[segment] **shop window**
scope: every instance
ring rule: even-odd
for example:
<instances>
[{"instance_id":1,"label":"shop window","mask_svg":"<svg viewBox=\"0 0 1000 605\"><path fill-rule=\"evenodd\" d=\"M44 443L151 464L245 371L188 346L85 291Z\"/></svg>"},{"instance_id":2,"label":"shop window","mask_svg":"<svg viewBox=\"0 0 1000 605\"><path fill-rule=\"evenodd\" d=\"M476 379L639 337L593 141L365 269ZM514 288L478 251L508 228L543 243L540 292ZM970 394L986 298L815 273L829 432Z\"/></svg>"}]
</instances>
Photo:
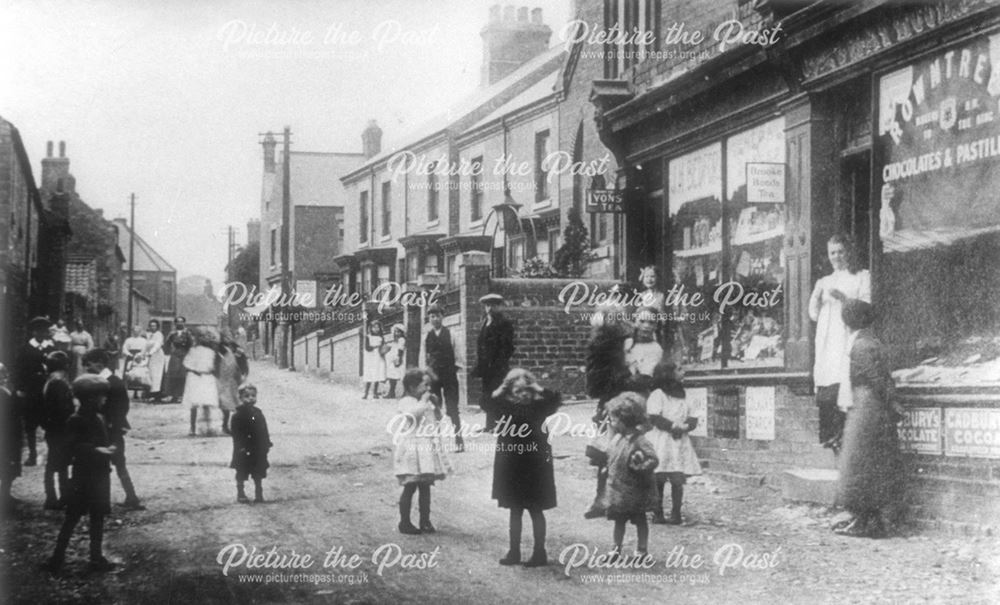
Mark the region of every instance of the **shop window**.
<instances>
[{"instance_id":1,"label":"shop window","mask_svg":"<svg viewBox=\"0 0 1000 605\"><path fill-rule=\"evenodd\" d=\"M549 154L550 133L547 128L546 130L535 133L534 152L535 201L540 202L549 199L549 174L546 160Z\"/></svg>"},{"instance_id":2,"label":"shop window","mask_svg":"<svg viewBox=\"0 0 1000 605\"><path fill-rule=\"evenodd\" d=\"M472 222L480 221L483 217L483 173L483 158L480 156L473 159L471 163L470 174L470 198L471 202L470 213L470 218Z\"/></svg>"},{"instance_id":3,"label":"shop window","mask_svg":"<svg viewBox=\"0 0 1000 605\"><path fill-rule=\"evenodd\" d=\"M693 369L716 369L782 366L784 362L784 259L782 249L785 226L785 203L747 200L747 165L751 163L770 163L783 166L785 162L784 119L769 122L668 161L668 204L671 229L674 293L687 296L687 304L673 310L683 315L677 324L684 360Z\"/></svg>"},{"instance_id":4,"label":"shop window","mask_svg":"<svg viewBox=\"0 0 1000 605\"><path fill-rule=\"evenodd\" d=\"M360 194L359 207L359 221L360 225L359 242L361 244L367 243L369 230L369 218L368 195L368 191L362 191Z\"/></svg>"},{"instance_id":5,"label":"shop window","mask_svg":"<svg viewBox=\"0 0 1000 605\"><path fill-rule=\"evenodd\" d=\"M382 209L382 214L381 235L385 237L389 236L391 231L391 182L383 182L381 191L382 195L381 203Z\"/></svg>"},{"instance_id":6,"label":"shop window","mask_svg":"<svg viewBox=\"0 0 1000 605\"><path fill-rule=\"evenodd\" d=\"M872 235L883 252L873 270L874 303L880 321L876 331L889 347L894 368L906 368L894 374L898 385L910 387L980 387L1000 384L1000 308L994 303L1000 295L1000 214L997 210L997 192L1000 188L1000 123L997 119L995 36L980 36L954 47L942 49L877 79L877 117L872 182Z\"/></svg>"},{"instance_id":7,"label":"shop window","mask_svg":"<svg viewBox=\"0 0 1000 605\"><path fill-rule=\"evenodd\" d=\"M525 240L522 236L517 238L511 238L508 247L508 266L513 271L519 270L523 264L525 252Z\"/></svg>"},{"instance_id":8,"label":"shop window","mask_svg":"<svg viewBox=\"0 0 1000 605\"><path fill-rule=\"evenodd\" d=\"M439 202L438 181L435 171L437 167L437 162L430 163L427 184L427 219L428 223L433 223L439 220L438 200Z\"/></svg>"}]
</instances>

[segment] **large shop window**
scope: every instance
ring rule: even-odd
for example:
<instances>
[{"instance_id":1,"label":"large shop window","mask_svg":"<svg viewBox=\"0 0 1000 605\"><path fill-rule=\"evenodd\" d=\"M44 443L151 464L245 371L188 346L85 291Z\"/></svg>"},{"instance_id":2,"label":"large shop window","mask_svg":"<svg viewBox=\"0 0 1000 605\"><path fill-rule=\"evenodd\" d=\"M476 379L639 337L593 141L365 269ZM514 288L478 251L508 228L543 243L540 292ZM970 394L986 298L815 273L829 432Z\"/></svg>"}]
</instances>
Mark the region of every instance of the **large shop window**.
<instances>
[{"instance_id":1,"label":"large shop window","mask_svg":"<svg viewBox=\"0 0 1000 605\"><path fill-rule=\"evenodd\" d=\"M774 120L668 161L668 203L671 233L674 300L667 302L675 318L677 344L689 369L702 370L779 367L784 365L784 260L782 247L786 215L784 203L747 201L747 165L751 163L785 164L784 119Z\"/></svg>"},{"instance_id":2,"label":"large shop window","mask_svg":"<svg viewBox=\"0 0 1000 605\"><path fill-rule=\"evenodd\" d=\"M874 182L879 193L878 234L883 253L874 278L876 304L880 317L879 336L890 345L898 383L915 386L1000 386L1000 238L1000 34L977 37L961 45L942 50L877 78L878 106Z\"/></svg>"}]
</instances>

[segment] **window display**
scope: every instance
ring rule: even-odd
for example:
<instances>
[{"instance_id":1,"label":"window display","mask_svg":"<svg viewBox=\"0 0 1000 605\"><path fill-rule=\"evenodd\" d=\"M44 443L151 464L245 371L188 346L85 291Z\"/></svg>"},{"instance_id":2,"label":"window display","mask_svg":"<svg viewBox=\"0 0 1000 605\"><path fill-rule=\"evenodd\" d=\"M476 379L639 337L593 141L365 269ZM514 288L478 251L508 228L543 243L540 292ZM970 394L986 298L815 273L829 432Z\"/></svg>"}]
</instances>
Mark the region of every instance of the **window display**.
<instances>
[{"instance_id":1,"label":"window display","mask_svg":"<svg viewBox=\"0 0 1000 605\"><path fill-rule=\"evenodd\" d=\"M672 233L674 297L674 303L684 295L686 305L672 304L685 362L693 370L783 366L784 264L782 249L785 226L785 206L784 202L752 203L747 201L747 163L767 162L783 165L785 158L784 120L779 118L668 162L669 195L668 200Z\"/></svg>"},{"instance_id":2,"label":"window display","mask_svg":"<svg viewBox=\"0 0 1000 605\"><path fill-rule=\"evenodd\" d=\"M996 120L1000 87L1000 35L974 37L963 44L935 52L909 65L882 75L878 81L878 135L875 147L875 182L879 192L878 235L884 254L875 277L882 320L878 331L890 349L896 382L904 386L1000 386L1000 315L994 302L1000 294L1000 206L996 203L1000 182L1000 121Z\"/></svg>"}]
</instances>

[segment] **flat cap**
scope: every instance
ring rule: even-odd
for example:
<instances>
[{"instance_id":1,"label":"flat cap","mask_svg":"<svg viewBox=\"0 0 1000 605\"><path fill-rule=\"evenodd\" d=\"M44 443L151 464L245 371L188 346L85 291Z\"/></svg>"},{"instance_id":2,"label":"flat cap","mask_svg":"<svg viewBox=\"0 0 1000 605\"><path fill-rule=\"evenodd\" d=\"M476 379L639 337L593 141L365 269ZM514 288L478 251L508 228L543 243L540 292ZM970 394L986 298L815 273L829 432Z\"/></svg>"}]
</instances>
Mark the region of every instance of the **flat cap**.
<instances>
[{"instance_id":1,"label":"flat cap","mask_svg":"<svg viewBox=\"0 0 1000 605\"><path fill-rule=\"evenodd\" d=\"M110 386L107 380L95 374L83 374L75 379L72 384L72 390L74 395L78 398L85 396L97 394L106 394L110 391Z\"/></svg>"},{"instance_id":2,"label":"flat cap","mask_svg":"<svg viewBox=\"0 0 1000 605\"><path fill-rule=\"evenodd\" d=\"M483 296L478 301L483 304L503 304L505 301L502 295L495 293L490 293Z\"/></svg>"}]
</instances>

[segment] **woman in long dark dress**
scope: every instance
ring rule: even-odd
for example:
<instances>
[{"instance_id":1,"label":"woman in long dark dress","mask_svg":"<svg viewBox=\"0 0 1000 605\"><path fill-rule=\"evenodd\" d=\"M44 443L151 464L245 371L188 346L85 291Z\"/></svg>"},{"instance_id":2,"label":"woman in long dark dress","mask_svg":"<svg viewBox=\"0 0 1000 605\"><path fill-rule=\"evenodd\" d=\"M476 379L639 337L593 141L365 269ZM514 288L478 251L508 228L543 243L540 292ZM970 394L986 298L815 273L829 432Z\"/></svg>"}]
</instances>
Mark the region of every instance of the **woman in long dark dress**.
<instances>
[{"instance_id":1,"label":"woman in long dark dress","mask_svg":"<svg viewBox=\"0 0 1000 605\"><path fill-rule=\"evenodd\" d=\"M523 564L528 568L547 565L547 557L545 549L546 523L543 511L556 507L556 493L551 448L541 424L560 407L560 397L558 393L542 388L531 373L523 369L514 369L509 371L500 387L492 395L492 405L498 419L492 495L500 507L510 509L509 551L500 561L501 566L521 563L520 545L523 513L527 509L532 520L534 543L532 557Z\"/></svg>"},{"instance_id":2,"label":"woman in long dark dress","mask_svg":"<svg viewBox=\"0 0 1000 605\"><path fill-rule=\"evenodd\" d=\"M194 340L190 332L186 327L186 318L177 316L174 323L174 331L169 334L164 343L164 349L169 355L163 387L163 395L175 403L181 400L185 392L186 380L186 370L184 366L184 360L188 352L194 345Z\"/></svg>"},{"instance_id":3,"label":"woman in long dark dress","mask_svg":"<svg viewBox=\"0 0 1000 605\"><path fill-rule=\"evenodd\" d=\"M885 532L881 513L889 506L899 501L902 468L896 424L901 416L893 401L893 385L884 346L870 329L874 319L873 307L864 301L850 300L844 303L843 321L851 331L848 341L849 360L849 380L841 382L840 403L847 411L842 452L840 458L840 504L854 516L848 525L835 529L837 533L854 536L881 537Z\"/></svg>"}]
</instances>

